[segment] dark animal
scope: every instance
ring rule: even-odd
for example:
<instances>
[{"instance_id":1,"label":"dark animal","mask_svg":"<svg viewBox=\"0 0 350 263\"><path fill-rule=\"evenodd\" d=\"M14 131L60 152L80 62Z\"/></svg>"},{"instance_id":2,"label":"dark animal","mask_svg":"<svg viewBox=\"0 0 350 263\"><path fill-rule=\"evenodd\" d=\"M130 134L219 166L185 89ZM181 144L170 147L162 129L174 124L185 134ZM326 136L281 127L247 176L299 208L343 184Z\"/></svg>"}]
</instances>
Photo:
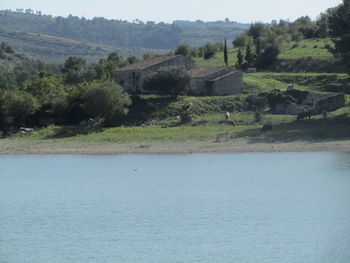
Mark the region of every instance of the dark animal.
<instances>
[{"instance_id":1,"label":"dark animal","mask_svg":"<svg viewBox=\"0 0 350 263\"><path fill-rule=\"evenodd\" d=\"M263 126L261 130L261 132L273 131L272 130L272 124L267 124L263 125Z\"/></svg>"},{"instance_id":2,"label":"dark animal","mask_svg":"<svg viewBox=\"0 0 350 263\"><path fill-rule=\"evenodd\" d=\"M305 111L307 112L302 112L297 115L297 120L301 120L306 118L310 119L311 117L311 112L309 111Z\"/></svg>"}]
</instances>

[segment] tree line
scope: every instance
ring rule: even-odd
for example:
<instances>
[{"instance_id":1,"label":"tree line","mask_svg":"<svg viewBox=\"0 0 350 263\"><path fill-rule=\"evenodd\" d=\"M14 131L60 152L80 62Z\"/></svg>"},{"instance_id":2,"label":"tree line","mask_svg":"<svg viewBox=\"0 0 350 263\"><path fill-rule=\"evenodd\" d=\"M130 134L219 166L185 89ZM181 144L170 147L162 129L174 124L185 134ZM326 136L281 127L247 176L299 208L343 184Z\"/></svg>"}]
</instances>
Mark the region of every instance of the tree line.
<instances>
[{"instance_id":1,"label":"tree line","mask_svg":"<svg viewBox=\"0 0 350 263\"><path fill-rule=\"evenodd\" d=\"M216 38L222 37L229 31L233 38L247 28L247 25L235 23L195 23L196 27L188 27L179 23L174 23L170 24L161 22L157 23L150 21L144 22L140 20L136 20L132 22L114 19L106 19L102 17L96 17L92 19L88 19L71 15L67 17L55 17L48 15L36 15L29 11L15 12L7 10L0 12L0 30L41 33L42 34L53 35L62 37L112 46L131 47L140 47L154 49L164 49L168 50L176 48L181 42L193 43L197 46L206 43L205 40L211 42Z\"/></svg>"}]
</instances>

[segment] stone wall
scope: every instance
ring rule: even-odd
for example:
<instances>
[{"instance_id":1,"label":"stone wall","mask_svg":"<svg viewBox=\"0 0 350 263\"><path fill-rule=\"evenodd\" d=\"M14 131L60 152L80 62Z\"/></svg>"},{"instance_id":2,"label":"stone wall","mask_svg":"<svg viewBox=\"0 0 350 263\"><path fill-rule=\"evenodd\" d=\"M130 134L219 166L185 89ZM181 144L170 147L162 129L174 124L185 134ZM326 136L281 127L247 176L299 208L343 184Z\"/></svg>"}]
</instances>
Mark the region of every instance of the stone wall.
<instances>
[{"instance_id":1,"label":"stone wall","mask_svg":"<svg viewBox=\"0 0 350 263\"><path fill-rule=\"evenodd\" d=\"M243 78L242 73L241 71L237 71L235 72L231 72L222 76L219 77L213 80L209 81L208 86L208 90L207 95L231 95L238 94L242 93L243 89Z\"/></svg>"},{"instance_id":2,"label":"stone wall","mask_svg":"<svg viewBox=\"0 0 350 263\"><path fill-rule=\"evenodd\" d=\"M208 92L208 81L229 73L233 71L232 68L227 68L229 67L225 68L224 68L221 70L205 76L201 77L192 77L191 84L190 94L198 96L200 95L204 96L211 92Z\"/></svg>"},{"instance_id":3,"label":"stone wall","mask_svg":"<svg viewBox=\"0 0 350 263\"><path fill-rule=\"evenodd\" d=\"M321 114L322 110L326 110L328 112L334 111L341 108L345 106L345 94L322 94L318 93L308 92L308 94L304 100L300 103L280 103L275 106L271 111L272 113L277 114L285 114L296 115L302 112L309 111L313 115Z\"/></svg>"},{"instance_id":4,"label":"stone wall","mask_svg":"<svg viewBox=\"0 0 350 263\"><path fill-rule=\"evenodd\" d=\"M124 89L126 91L129 93L140 93L142 90L143 77L143 73L141 69L136 71L118 71L114 73L114 78L116 79L117 83L121 85Z\"/></svg>"}]
</instances>

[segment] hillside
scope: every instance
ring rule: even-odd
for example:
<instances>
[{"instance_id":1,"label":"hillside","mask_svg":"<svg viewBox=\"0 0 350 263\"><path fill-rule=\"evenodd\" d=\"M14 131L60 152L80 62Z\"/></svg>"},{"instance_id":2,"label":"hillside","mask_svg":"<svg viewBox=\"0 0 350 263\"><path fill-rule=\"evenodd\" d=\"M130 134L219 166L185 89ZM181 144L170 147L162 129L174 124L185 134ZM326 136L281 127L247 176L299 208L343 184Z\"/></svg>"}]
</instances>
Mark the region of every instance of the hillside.
<instances>
[{"instance_id":1,"label":"hillside","mask_svg":"<svg viewBox=\"0 0 350 263\"><path fill-rule=\"evenodd\" d=\"M346 72L342 66L326 48L328 46L333 46L331 39L307 39L309 40L296 41L292 41L288 43L284 43L281 47L281 52L278 57L278 63L274 66L273 70L279 72L330 72L328 73ZM194 58L198 67L211 67L224 66L223 52L218 52L213 58L206 60L202 58ZM229 65L235 66L237 59L238 48L228 50L228 55Z\"/></svg>"},{"instance_id":2,"label":"hillside","mask_svg":"<svg viewBox=\"0 0 350 263\"><path fill-rule=\"evenodd\" d=\"M193 22L183 21L177 21L171 24L149 22L145 23L141 21L133 23L120 20L110 20L99 17L90 20L73 16L63 17L55 17L48 15L7 11L0 11L0 27L9 31L46 34L87 42L100 44L109 46L128 47L140 47L150 49L173 49L183 42L195 46L203 45L209 42L221 40L226 36L230 42L238 35L248 28L249 25L226 21L211 22L207 23L200 21Z\"/></svg>"},{"instance_id":3,"label":"hillside","mask_svg":"<svg viewBox=\"0 0 350 263\"><path fill-rule=\"evenodd\" d=\"M0 45L0 92L2 87L11 86L19 86L25 81L34 77L38 76L39 73L55 73L59 72L59 65L55 64L49 64L42 61L33 59L29 57L24 54L21 54L16 51L10 46L3 42Z\"/></svg>"},{"instance_id":4,"label":"hillside","mask_svg":"<svg viewBox=\"0 0 350 263\"><path fill-rule=\"evenodd\" d=\"M109 53L116 50L126 57L134 55L139 56L147 52L164 53L164 50L147 49L134 47L128 48L107 46L93 43L49 35L34 33L8 32L0 30L0 42L6 42L16 49L16 51L23 53L33 58L53 63L62 62L70 56L80 56L85 58L89 62L96 62L100 59L108 56Z\"/></svg>"}]
</instances>

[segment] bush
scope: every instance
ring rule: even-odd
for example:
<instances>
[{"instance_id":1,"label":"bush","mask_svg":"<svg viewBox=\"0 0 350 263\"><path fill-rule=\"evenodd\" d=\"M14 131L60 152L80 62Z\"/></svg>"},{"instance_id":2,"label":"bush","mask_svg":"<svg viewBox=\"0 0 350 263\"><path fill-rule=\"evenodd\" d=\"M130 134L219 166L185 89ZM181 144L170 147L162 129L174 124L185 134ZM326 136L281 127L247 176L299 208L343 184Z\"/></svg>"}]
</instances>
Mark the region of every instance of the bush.
<instances>
[{"instance_id":1,"label":"bush","mask_svg":"<svg viewBox=\"0 0 350 263\"><path fill-rule=\"evenodd\" d=\"M90 84L84 96L84 102L82 106L83 110L91 117L104 118L106 125L115 125L118 121L119 117L125 115L128 111L128 107L131 103L130 97L125 93L121 87L114 82L110 81L100 82Z\"/></svg>"},{"instance_id":2,"label":"bush","mask_svg":"<svg viewBox=\"0 0 350 263\"><path fill-rule=\"evenodd\" d=\"M158 72L153 74L146 79L144 85L145 90L151 91L159 94L170 95L175 98L180 94L184 94L188 91L190 83L190 76L187 71L183 68L175 67L170 67L166 68L161 68Z\"/></svg>"},{"instance_id":3,"label":"bush","mask_svg":"<svg viewBox=\"0 0 350 263\"><path fill-rule=\"evenodd\" d=\"M2 120L3 126L8 127L13 126L17 127L21 126L25 126L26 119L29 115L33 115L39 108L39 104L35 97L30 94L29 93L17 90L10 90L4 92L1 99L1 104Z\"/></svg>"},{"instance_id":4,"label":"bush","mask_svg":"<svg viewBox=\"0 0 350 263\"><path fill-rule=\"evenodd\" d=\"M203 54L205 60L206 58L206 60L211 58L214 57L217 51L217 48L215 44L213 44L207 43L204 47Z\"/></svg>"},{"instance_id":5,"label":"bush","mask_svg":"<svg viewBox=\"0 0 350 263\"><path fill-rule=\"evenodd\" d=\"M175 51L175 55L181 55L185 57L188 57L190 53L190 49L188 45L184 44L183 44L178 47L177 48Z\"/></svg>"}]
</instances>

